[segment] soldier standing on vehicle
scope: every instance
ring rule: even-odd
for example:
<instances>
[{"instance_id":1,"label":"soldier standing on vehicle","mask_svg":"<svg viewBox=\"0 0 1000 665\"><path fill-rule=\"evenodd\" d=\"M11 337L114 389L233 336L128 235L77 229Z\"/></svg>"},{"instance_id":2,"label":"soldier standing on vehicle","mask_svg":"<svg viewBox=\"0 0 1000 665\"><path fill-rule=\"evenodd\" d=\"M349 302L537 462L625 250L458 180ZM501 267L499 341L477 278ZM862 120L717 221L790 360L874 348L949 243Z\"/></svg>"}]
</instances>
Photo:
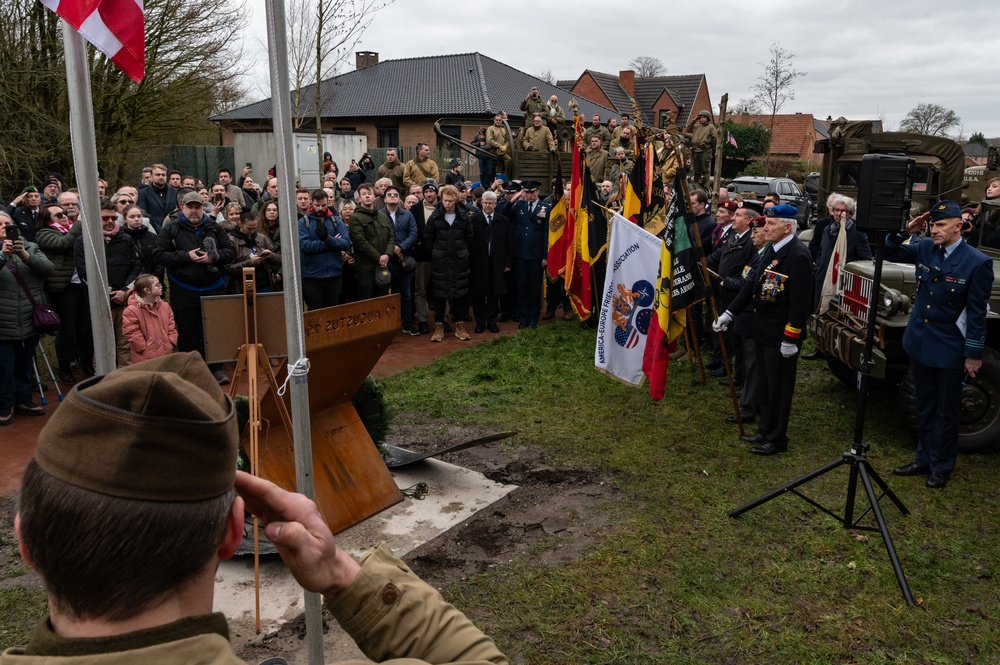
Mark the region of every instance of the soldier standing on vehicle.
<instances>
[{"instance_id":1,"label":"soldier standing on vehicle","mask_svg":"<svg viewBox=\"0 0 1000 665\"><path fill-rule=\"evenodd\" d=\"M519 106L520 110L524 112L524 125L526 129L531 126L534 115L537 114L544 116L548 115L549 106L541 97L537 87L533 87Z\"/></svg>"},{"instance_id":2,"label":"soldier standing on vehicle","mask_svg":"<svg viewBox=\"0 0 1000 665\"><path fill-rule=\"evenodd\" d=\"M587 145L591 145L591 137L597 135L601 141L601 147L606 150L610 147L611 135L610 131L601 124L601 118L599 114L594 114L592 118L592 124L584 131L583 136L584 141Z\"/></svg>"},{"instance_id":3,"label":"soldier standing on vehicle","mask_svg":"<svg viewBox=\"0 0 1000 665\"><path fill-rule=\"evenodd\" d=\"M493 125L487 128L485 136L487 144L494 157L494 162L496 173L507 173L511 159L510 155L511 149L508 133L503 125L503 121L507 119L506 113L502 112L494 115L493 121Z\"/></svg>"},{"instance_id":4,"label":"soldier standing on vehicle","mask_svg":"<svg viewBox=\"0 0 1000 665\"><path fill-rule=\"evenodd\" d=\"M994 278L992 260L961 239L961 207L955 201L942 201L932 206L930 211L914 218L907 227L907 233L919 233L930 220L930 238L915 238L907 245L902 245L908 236L896 233L886 237L887 260L914 263L916 267L917 291L913 309L903 336L903 346L910 358L909 370L915 385L918 404L918 450L912 463L892 469L894 474L904 476L929 475L926 481L927 488L944 488L957 459L963 380L975 377L981 368L986 334L986 312Z\"/></svg>"},{"instance_id":5,"label":"soldier standing on vehicle","mask_svg":"<svg viewBox=\"0 0 1000 665\"><path fill-rule=\"evenodd\" d=\"M713 154L715 150L716 136L716 128L712 120L712 113L707 110L702 110L694 119L689 122L684 134L691 137L691 148L693 155L693 163L694 181L703 187L707 187Z\"/></svg>"}]
</instances>

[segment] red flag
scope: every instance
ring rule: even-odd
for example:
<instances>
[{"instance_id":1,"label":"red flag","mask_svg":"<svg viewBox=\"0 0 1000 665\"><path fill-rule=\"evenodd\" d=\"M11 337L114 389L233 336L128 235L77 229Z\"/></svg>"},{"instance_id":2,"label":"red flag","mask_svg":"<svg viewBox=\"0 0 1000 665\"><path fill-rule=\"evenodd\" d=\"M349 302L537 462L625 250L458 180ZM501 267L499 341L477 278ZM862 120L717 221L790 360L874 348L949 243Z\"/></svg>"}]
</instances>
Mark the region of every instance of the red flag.
<instances>
[{"instance_id":1,"label":"red flag","mask_svg":"<svg viewBox=\"0 0 1000 665\"><path fill-rule=\"evenodd\" d=\"M144 20L142 0L39 0L42 4L54 11L96 48L106 55L127 76L138 83L142 81L144 74Z\"/></svg>"}]
</instances>

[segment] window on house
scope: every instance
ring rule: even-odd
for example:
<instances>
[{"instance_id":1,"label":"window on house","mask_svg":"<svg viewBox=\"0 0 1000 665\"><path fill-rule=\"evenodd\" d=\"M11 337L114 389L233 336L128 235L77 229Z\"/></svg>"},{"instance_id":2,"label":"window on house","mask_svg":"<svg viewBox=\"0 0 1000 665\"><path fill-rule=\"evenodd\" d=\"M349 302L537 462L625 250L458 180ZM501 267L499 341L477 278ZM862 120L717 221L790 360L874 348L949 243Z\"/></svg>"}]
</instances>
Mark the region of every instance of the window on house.
<instances>
[{"instance_id":1,"label":"window on house","mask_svg":"<svg viewBox=\"0 0 1000 665\"><path fill-rule=\"evenodd\" d=\"M398 124L392 124L390 125L381 125L377 126L377 147L382 148L394 148L399 146L399 133Z\"/></svg>"}]
</instances>

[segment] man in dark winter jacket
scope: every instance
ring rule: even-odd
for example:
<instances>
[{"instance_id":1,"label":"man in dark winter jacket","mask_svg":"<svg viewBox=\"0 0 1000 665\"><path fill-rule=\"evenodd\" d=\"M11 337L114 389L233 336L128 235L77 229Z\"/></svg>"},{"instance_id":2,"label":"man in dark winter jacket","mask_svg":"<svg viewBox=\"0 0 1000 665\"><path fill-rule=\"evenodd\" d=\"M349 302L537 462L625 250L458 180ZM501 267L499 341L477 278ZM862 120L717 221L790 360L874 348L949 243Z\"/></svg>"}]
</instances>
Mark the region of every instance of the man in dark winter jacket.
<instances>
[{"instance_id":1,"label":"man in dark winter jacket","mask_svg":"<svg viewBox=\"0 0 1000 665\"><path fill-rule=\"evenodd\" d=\"M152 180L149 186L140 190L136 203L146 214L155 231L159 234L162 228L164 218L178 206L177 189L167 183L167 168L161 164L153 164L152 169Z\"/></svg>"},{"instance_id":2,"label":"man in dark winter jacket","mask_svg":"<svg viewBox=\"0 0 1000 665\"><path fill-rule=\"evenodd\" d=\"M329 197L323 189L316 189L311 194L312 205L305 216L298 219L298 230L303 288L303 298L310 311L340 304L343 280L342 252L350 250L351 246L347 229L344 223L329 206Z\"/></svg>"},{"instance_id":3,"label":"man in dark winter jacket","mask_svg":"<svg viewBox=\"0 0 1000 665\"><path fill-rule=\"evenodd\" d=\"M178 350L183 351L197 351L204 357L204 334L201 310L201 298L205 296L224 295L226 284L225 267L236 258L236 249L230 237L221 226L203 213L203 200L197 192L190 192L183 197L177 221L167 225L157 238L154 261L166 268L170 284L169 301L173 311L178 335ZM218 366L212 372L219 384L227 384L229 380ZM153 189L154 185L141 191ZM154 165L154 178L157 170Z\"/></svg>"},{"instance_id":4,"label":"man in dark winter jacket","mask_svg":"<svg viewBox=\"0 0 1000 665\"><path fill-rule=\"evenodd\" d=\"M392 274L392 291L400 294L402 332L414 336L421 334L413 326L413 296L416 262L411 255L418 239L417 223L413 215L402 206L399 190L390 184L383 193L385 207L379 211L389 218L393 228L394 240L394 254L389 263L389 267Z\"/></svg>"},{"instance_id":5,"label":"man in dark winter jacket","mask_svg":"<svg viewBox=\"0 0 1000 665\"><path fill-rule=\"evenodd\" d=\"M390 257L394 254L395 242L392 226L388 218L383 214L373 209L375 196L373 187L369 184L362 184L357 190L357 199L360 205L348 222L348 230L355 254L355 295L358 300L387 295L389 286L388 282L376 284L376 271L387 270Z\"/></svg>"}]
</instances>

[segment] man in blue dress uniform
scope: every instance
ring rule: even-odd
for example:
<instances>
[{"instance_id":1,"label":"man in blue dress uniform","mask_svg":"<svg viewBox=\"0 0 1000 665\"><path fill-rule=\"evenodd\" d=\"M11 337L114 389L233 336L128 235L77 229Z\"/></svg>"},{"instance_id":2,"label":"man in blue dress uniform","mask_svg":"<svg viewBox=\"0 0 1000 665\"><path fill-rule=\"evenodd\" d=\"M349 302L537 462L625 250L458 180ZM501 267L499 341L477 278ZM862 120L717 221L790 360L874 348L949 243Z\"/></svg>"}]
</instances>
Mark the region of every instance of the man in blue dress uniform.
<instances>
[{"instance_id":1,"label":"man in blue dress uniform","mask_svg":"<svg viewBox=\"0 0 1000 665\"><path fill-rule=\"evenodd\" d=\"M955 201L943 201L932 206L930 211L913 219L906 230L911 233L919 232L930 220L930 238L915 238L907 245L902 244L907 236L892 233L886 237L886 259L915 264L917 283L916 299L903 338L903 345L910 359L909 370L914 381L918 400L918 448L913 462L893 469L894 474L906 476L927 475L926 487L944 488L957 459L962 386L964 376L975 377L982 364L986 331L986 311L994 277L992 260L961 238L962 219L961 207Z\"/></svg>"},{"instance_id":2,"label":"man in blue dress uniform","mask_svg":"<svg viewBox=\"0 0 1000 665\"><path fill-rule=\"evenodd\" d=\"M549 213L552 205L538 200L539 181L526 180L521 183L524 199L520 192L502 209L498 206L497 210L509 219L513 227L513 270L517 283L519 328L536 328L540 317L543 270L547 258Z\"/></svg>"}]
</instances>

